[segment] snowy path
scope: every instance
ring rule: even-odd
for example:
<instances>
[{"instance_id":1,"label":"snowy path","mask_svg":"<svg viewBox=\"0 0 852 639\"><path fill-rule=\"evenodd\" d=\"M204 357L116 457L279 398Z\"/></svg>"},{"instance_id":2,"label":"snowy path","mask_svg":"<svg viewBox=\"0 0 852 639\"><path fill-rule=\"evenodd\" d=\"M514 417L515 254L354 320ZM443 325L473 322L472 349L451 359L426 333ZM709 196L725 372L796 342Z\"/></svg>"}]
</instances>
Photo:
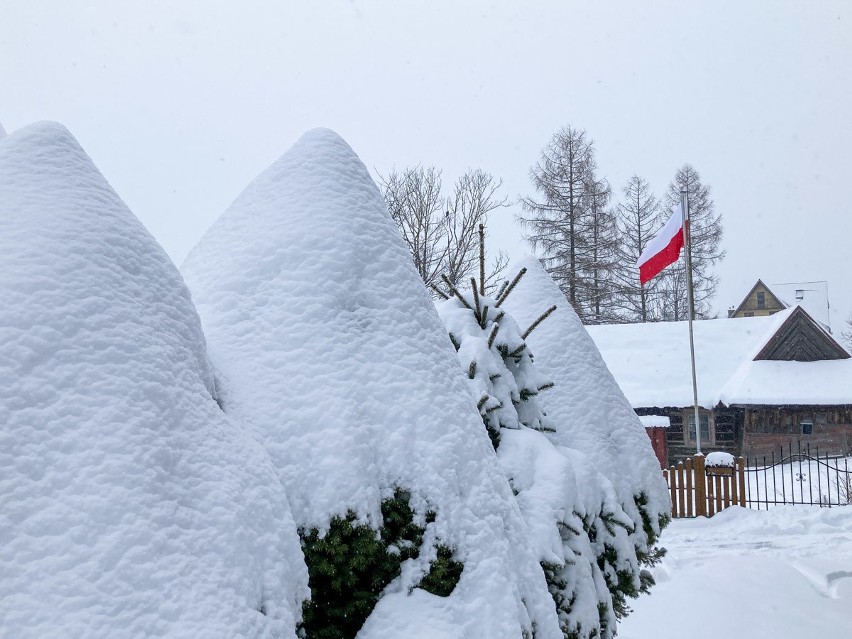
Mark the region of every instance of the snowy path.
<instances>
[{"instance_id":1,"label":"snowy path","mask_svg":"<svg viewBox=\"0 0 852 639\"><path fill-rule=\"evenodd\" d=\"M711 519L674 521L664 532L661 544L670 550L667 559L653 571L658 582L651 594L635 602L634 611L619 627L621 639L714 638L729 636L781 639L811 639L833 637L852 637L852 506L829 509L805 506L784 506L768 512L731 508Z\"/></svg>"}]
</instances>

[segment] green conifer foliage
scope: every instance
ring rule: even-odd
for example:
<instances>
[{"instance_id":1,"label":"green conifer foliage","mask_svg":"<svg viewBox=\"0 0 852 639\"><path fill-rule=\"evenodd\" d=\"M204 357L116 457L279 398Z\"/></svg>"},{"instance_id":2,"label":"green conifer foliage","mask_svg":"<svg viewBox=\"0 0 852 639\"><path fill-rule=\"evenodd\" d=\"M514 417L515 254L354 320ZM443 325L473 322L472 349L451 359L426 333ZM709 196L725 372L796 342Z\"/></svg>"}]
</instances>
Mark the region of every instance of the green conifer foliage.
<instances>
[{"instance_id":1,"label":"green conifer foliage","mask_svg":"<svg viewBox=\"0 0 852 639\"><path fill-rule=\"evenodd\" d=\"M349 511L345 517L333 517L324 536L315 528L300 531L302 546L309 573L310 600L303 603L303 618L298 629L299 636L308 639L353 639L374 608L383 590L400 574L402 562L419 556L426 528L417 524L415 514L409 503L411 495L398 488L392 497L384 500L381 505L383 524L378 531L364 523L357 523L355 512ZM439 544L437 557L419 586L436 595L448 597L459 580L464 565L452 559L453 550ZM426 513L426 524L434 522L434 513Z\"/></svg>"},{"instance_id":2,"label":"green conifer foliage","mask_svg":"<svg viewBox=\"0 0 852 639\"><path fill-rule=\"evenodd\" d=\"M639 510L647 543L647 549L636 546L637 556L640 564L643 568L640 572L640 593L648 593L655 582L653 575L646 569L660 564L666 553L666 549L656 546L661 531L670 523L671 519L667 514L660 514L658 522L658 531L654 529L650 516L647 511L648 496L643 492L633 498Z\"/></svg>"},{"instance_id":3,"label":"green conifer foliage","mask_svg":"<svg viewBox=\"0 0 852 639\"><path fill-rule=\"evenodd\" d=\"M523 269L511 283L505 283L499 298L490 298L480 293L472 279L471 288L461 291L454 286L444 303L445 322L451 342L458 353L470 385L471 391L477 399L477 407L495 450L499 447L501 439L500 431L505 428L518 429L524 426L541 431L552 431L552 427L538 400L539 393L552 387L553 383L539 375L533 365L533 357L525 342L526 337L554 311L555 307L548 308L525 332L499 307L523 275Z\"/></svg>"},{"instance_id":4,"label":"green conifer foliage","mask_svg":"<svg viewBox=\"0 0 852 639\"><path fill-rule=\"evenodd\" d=\"M453 549L440 544L437 549L437 559L431 564L430 571L421 581L418 586L424 590L438 596L445 597L450 595L461 577L463 569L463 563L453 560Z\"/></svg>"},{"instance_id":5,"label":"green conifer foliage","mask_svg":"<svg viewBox=\"0 0 852 639\"><path fill-rule=\"evenodd\" d=\"M571 628L569 615L576 597L573 593L569 596L568 582L564 574L567 567L558 563L542 562L541 565L544 572L548 588L556 606L559 623L565 639L583 639L580 630Z\"/></svg>"}]
</instances>

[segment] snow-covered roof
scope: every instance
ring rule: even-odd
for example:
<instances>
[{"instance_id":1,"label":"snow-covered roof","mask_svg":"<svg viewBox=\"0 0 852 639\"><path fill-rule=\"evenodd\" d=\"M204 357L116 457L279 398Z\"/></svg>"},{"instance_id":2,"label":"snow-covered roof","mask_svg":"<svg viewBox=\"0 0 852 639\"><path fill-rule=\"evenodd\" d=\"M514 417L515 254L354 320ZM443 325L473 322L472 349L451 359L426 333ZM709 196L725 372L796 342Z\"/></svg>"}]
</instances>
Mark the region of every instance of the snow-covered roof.
<instances>
[{"instance_id":1,"label":"snow-covered roof","mask_svg":"<svg viewBox=\"0 0 852 639\"><path fill-rule=\"evenodd\" d=\"M726 405L743 404L789 405L793 404L812 405L833 405L852 404L852 358L811 362L770 361L766 360L744 362L742 366L723 389L719 400Z\"/></svg>"},{"instance_id":2,"label":"snow-covered roof","mask_svg":"<svg viewBox=\"0 0 852 639\"><path fill-rule=\"evenodd\" d=\"M699 406L711 408L719 404L827 405L852 404L852 358L810 362L753 360L799 307L794 307L771 316L707 320L694 322L697 382ZM693 404L688 325L686 321L633 324L588 326L588 330L613 374L634 408L688 406Z\"/></svg>"},{"instance_id":3,"label":"snow-covered roof","mask_svg":"<svg viewBox=\"0 0 852 639\"><path fill-rule=\"evenodd\" d=\"M811 282L809 283L781 283L772 285L773 292L782 303L788 306L801 306L809 315L826 328L830 322L830 318L827 295L827 291L822 282Z\"/></svg>"},{"instance_id":4,"label":"snow-covered roof","mask_svg":"<svg viewBox=\"0 0 852 639\"><path fill-rule=\"evenodd\" d=\"M643 426L647 428L666 428L670 427L670 419L668 416L660 415L644 415L638 417Z\"/></svg>"}]
</instances>

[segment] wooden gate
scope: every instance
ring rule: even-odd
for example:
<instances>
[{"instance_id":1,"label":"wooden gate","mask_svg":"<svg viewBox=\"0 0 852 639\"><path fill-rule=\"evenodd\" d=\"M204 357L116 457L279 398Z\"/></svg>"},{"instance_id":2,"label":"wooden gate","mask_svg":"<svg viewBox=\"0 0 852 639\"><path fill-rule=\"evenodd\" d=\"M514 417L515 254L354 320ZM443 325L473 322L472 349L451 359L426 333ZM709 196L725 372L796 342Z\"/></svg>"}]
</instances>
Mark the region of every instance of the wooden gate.
<instances>
[{"instance_id":1,"label":"wooden gate","mask_svg":"<svg viewBox=\"0 0 852 639\"><path fill-rule=\"evenodd\" d=\"M733 466L724 466L706 467L704 456L697 456L694 460L690 458L662 471L670 490L672 506L672 517L679 518L701 516L712 516L716 513L733 505L746 506L745 460L741 457L736 459Z\"/></svg>"}]
</instances>

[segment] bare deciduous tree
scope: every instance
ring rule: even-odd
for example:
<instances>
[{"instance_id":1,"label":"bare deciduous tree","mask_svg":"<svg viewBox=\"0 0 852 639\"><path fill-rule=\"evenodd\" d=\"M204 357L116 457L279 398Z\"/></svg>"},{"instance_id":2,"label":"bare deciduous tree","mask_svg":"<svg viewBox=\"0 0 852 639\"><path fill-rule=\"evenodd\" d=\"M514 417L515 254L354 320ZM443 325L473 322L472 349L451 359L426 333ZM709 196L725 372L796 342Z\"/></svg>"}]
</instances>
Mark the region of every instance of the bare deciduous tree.
<instances>
[{"instance_id":1,"label":"bare deciduous tree","mask_svg":"<svg viewBox=\"0 0 852 639\"><path fill-rule=\"evenodd\" d=\"M412 255L416 269L427 286L435 286L444 267L446 229L444 214L441 173L433 167L425 168L419 166L405 169L402 173L392 172L385 178L380 176L382 193L386 202L389 212L396 223Z\"/></svg>"},{"instance_id":2,"label":"bare deciduous tree","mask_svg":"<svg viewBox=\"0 0 852 639\"><path fill-rule=\"evenodd\" d=\"M479 261L479 224L485 224L490 212L507 205L507 199L498 195L502 181L479 169L469 170L456 181L452 194L445 196L442 191L441 171L434 167L409 167L401 173L393 171L386 177L379 176L381 190L390 212L411 252L415 266L430 291L444 288L440 277L445 274L455 287L465 286L472 275L477 275ZM490 290L497 286L508 263L508 257L499 252L492 262L486 277L486 288Z\"/></svg>"}]
</instances>

